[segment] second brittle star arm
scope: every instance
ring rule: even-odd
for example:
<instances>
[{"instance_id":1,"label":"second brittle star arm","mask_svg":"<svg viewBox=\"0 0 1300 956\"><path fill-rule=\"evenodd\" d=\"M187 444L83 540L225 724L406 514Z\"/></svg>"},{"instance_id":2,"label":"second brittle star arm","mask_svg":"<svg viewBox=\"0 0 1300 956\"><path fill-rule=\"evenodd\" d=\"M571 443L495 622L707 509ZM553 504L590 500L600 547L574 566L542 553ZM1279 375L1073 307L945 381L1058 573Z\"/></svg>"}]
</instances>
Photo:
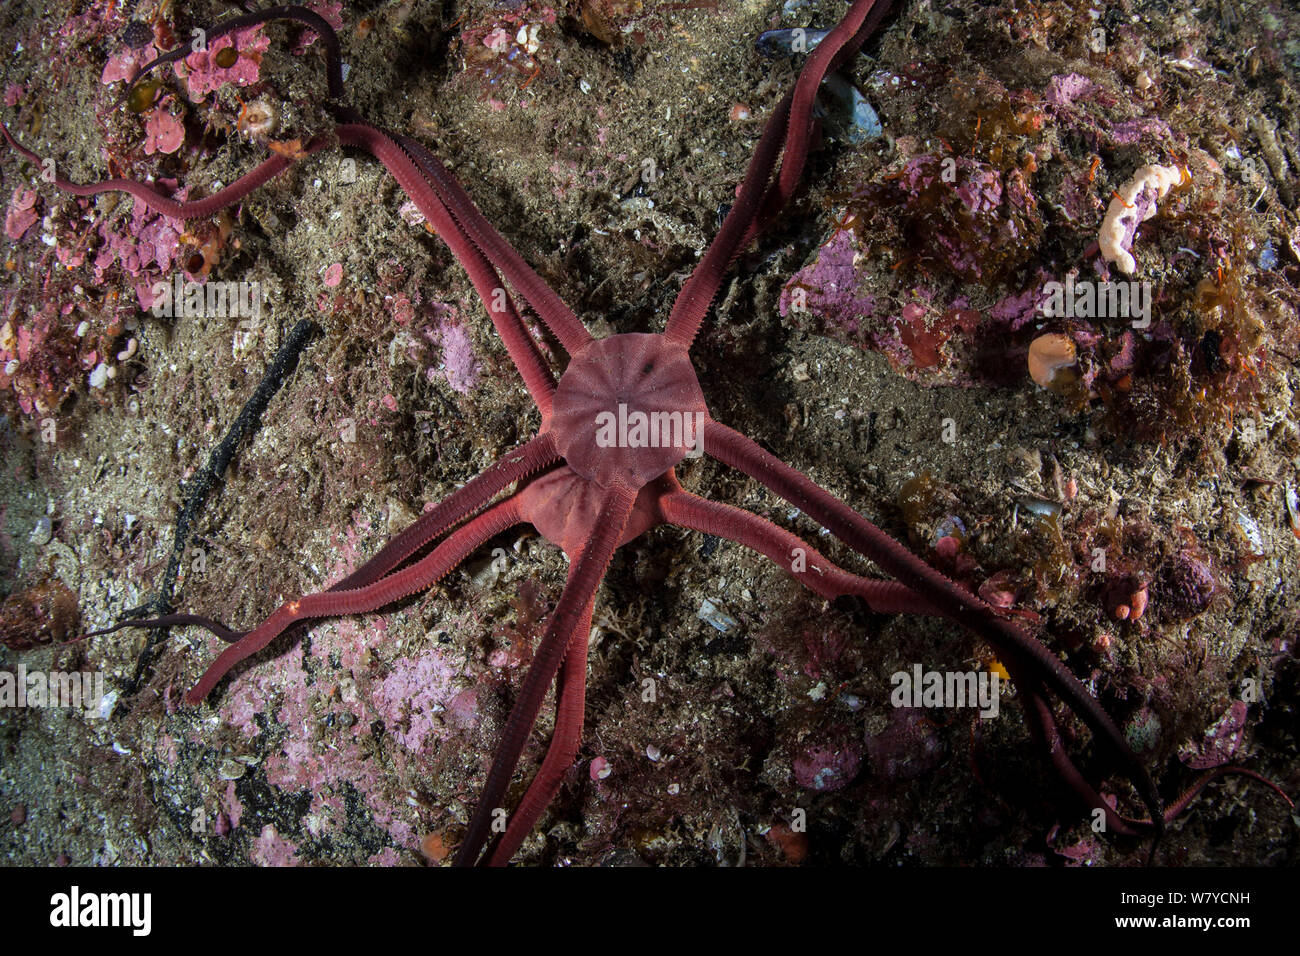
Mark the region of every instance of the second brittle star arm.
<instances>
[{"instance_id":1,"label":"second brittle star arm","mask_svg":"<svg viewBox=\"0 0 1300 956\"><path fill-rule=\"evenodd\" d=\"M508 453L487 469L448 496L391 539L374 557L330 588L331 591L363 587L383 578L431 541L485 506L499 493L513 482L529 477L559 459L553 436L543 433Z\"/></svg>"},{"instance_id":2,"label":"second brittle star arm","mask_svg":"<svg viewBox=\"0 0 1300 956\"><path fill-rule=\"evenodd\" d=\"M800 509L873 562L886 573L925 598L946 617L980 635L997 650L1014 656L1049 684L1121 761L1161 832L1164 827L1159 795L1145 766L1124 740L1124 736L1095 698L1042 644L976 597L935 570L851 508L745 436L712 420L706 424L704 447L709 455L749 475Z\"/></svg>"},{"instance_id":3,"label":"second brittle star arm","mask_svg":"<svg viewBox=\"0 0 1300 956\"><path fill-rule=\"evenodd\" d=\"M474 865L478 860L496 814L504 810L502 804L512 776L549 688L561 666L574 635L594 597L623 533L637 496L636 492L619 478L609 490L600 510L591 541L572 562L566 583L507 722L475 812L455 858L456 866Z\"/></svg>"},{"instance_id":4,"label":"second brittle star arm","mask_svg":"<svg viewBox=\"0 0 1300 956\"><path fill-rule=\"evenodd\" d=\"M575 314L482 214L460 184L440 160L419 142L400 135L397 141L419 166L464 233L502 273L571 355L592 338Z\"/></svg>"},{"instance_id":5,"label":"second brittle star arm","mask_svg":"<svg viewBox=\"0 0 1300 956\"><path fill-rule=\"evenodd\" d=\"M587 674L587 654L594 600L589 602L573 632L556 684L555 722L551 740L542 763L502 834L488 845L487 861L490 866L505 866L519 848L558 791L565 774L573 764L580 746L584 715Z\"/></svg>"},{"instance_id":6,"label":"second brittle star arm","mask_svg":"<svg viewBox=\"0 0 1300 956\"><path fill-rule=\"evenodd\" d=\"M508 454L436 505L386 544L374 557L328 589L325 594L357 590L371 586L393 576L399 566L446 531L477 512L510 484L527 477L557 460L553 437L549 434L536 437ZM87 633L84 637L94 637L131 627L200 626L225 642L234 644L244 640L253 631L237 631L206 616L185 613L123 621L111 627Z\"/></svg>"},{"instance_id":7,"label":"second brittle star arm","mask_svg":"<svg viewBox=\"0 0 1300 956\"><path fill-rule=\"evenodd\" d=\"M1094 811L1100 809L1104 815L1108 831L1124 836L1135 836L1155 832L1182 814L1207 785L1223 776L1242 776L1265 785L1290 807L1294 809L1294 803L1286 792L1275 782L1255 771L1235 765L1215 767L1202 773L1177 797L1165 806L1159 823L1149 817L1145 819L1129 817L1118 812L1078 770L1065 748L1050 705L1039 691L1034 690L1027 697L1026 708L1031 734L1045 750L1058 774L1080 799L1082 805Z\"/></svg>"},{"instance_id":8,"label":"second brittle star arm","mask_svg":"<svg viewBox=\"0 0 1300 956\"><path fill-rule=\"evenodd\" d=\"M129 179L115 178L88 184L78 184L57 176L52 181L56 187L73 195L88 197L107 192L126 192L145 204L150 210L173 219L188 220L212 215L234 204L291 167L294 162L281 156L272 156L228 186L209 196L199 200L175 200L165 196L145 184ZM0 123L0 133L10 146L31 162L42 165L45 158L20 144L5 126ZM317 136L304 147L305 154L317 153L333 144L330 136Z\"/></svg>"},{"instance_id":9,"label":"second brittle star arm","mask_svg":"<svg viewBox=\"0 0 1300 956\"><path fill-rule=\"evenodd\" d=\"M458 214L463 230L447 226L445 238L454 250L465 235L488 256L527 301L551 303L539 311L539 316L571 355L592 340L590 333L554 292L490 226L480 230L476 225L482 218L467 197L465 206L445 207L426 179L425 174L401 145L377 128L365 123L343 123L336 129L340 142L362 148L381 161L425 216L436 223L448 213Z\"/></svg>"},{"instance_id":10,"label":"second brittle star arm","mask_svg":"<svg viewBox=\"0 0 1300 956\"><path fill-rule=\"evenodd\" d=\"M496 277L479 244L459 224L467 217L462 207L460 219L454 218L452 209L443 203L415 162L393 139L367 123L344 123L331 135L316 136L303 150L310 155L337 143L360 147L380 160L430 221L468 271L545 421L549 416L554 380L534 343L508 302L498 302ZM81 185L56 176L52 184L67 193L86 197L114 191L127 192L157 213L183 221L208 216L229 207L291 167L294 162L275 155L228 186L201 200L174 200L141 182L119 178ZM509 249L507 276L527 297L567 350L576 351L591 338L577 318L497 233L491 232L497 243L489 244L496 254ZM17 152L40 166L44 158L20 144L1 123L0 133Z\"/></svg>"},{"instance_id":11,"label":"second brittle star arm","mask_svg":"<svg viewBox=\"0 0 1300 956\"><path fill-rule=\"evenodd\" d=\"M543 428L549 420L556 383L548 365L532 335L525 326L501 281L488 251L477 245L461 223L467 205L473 209L472 201L461 191L449 189L449 184L458 185L449 173L442 177L438 171L446 172L434 156L416 141L398 134L391 134L421 170L447 215L447 227L457 229L464 241L465 250L459 258L489 312L490 318L543 417ZM534 312L540 315L538 303L528 302ZM464 205L456 205L462 198Z\"/></svg>"},{"instance_id":12,"label":"second brittle star arm","mask_svg":"<svg viewBox=\"0 0 1300 956\"><path fill-rule=\"evenodd\" d=\"M869 579L850 573L835 565L797 536L762 517L735 506L706 499L687 492L675 492L664 496L659 503L665 520L676 525L733 541L763 554L787 571L807 588L822 597L831 599L844 595L853 595L864 600L872 612L883 614L912 613L936 615L941 613L915 592L896 582ZM795 561L803 568L794 570Z\"/></svg>"},{"instance_id":13,"label":"second brittle star arm","mask_svg":"<svg viewBox=\"0 0 1300 956\"><path fill-rule=\"evenodd\" d=\"M517 498L506 498L456 530L428 555L409 567L386 576L366 586L348 590L332 590L304 596L285 604L243 638L223 651L186 695L186 703L196 704L209 694L220 680L236 665L259 651L295 624L312 619L362 613L379 609L435 584L482 544L522 520Z\"/></svg>"},{"instance_id":14,"label":"second brittle star arm","mask_svg":"<svg viewBox=\"0 0 1300 956\"><path fill-rule=\"evenodd\" d=\"M670 341L689 346L694 340L729 269L746 247L767 227L792 196L802 175L807 157L813 122L812 111L817 90L823 78L855 53L888 13L891 0L858 0L846 16L817 47L802 70L794 89L785 97L770 118L743 179L737 199L709 249L676 298L664 332ZM781 162L776 181L769 184L779 155Z\"/></svg>"}]
</instances>

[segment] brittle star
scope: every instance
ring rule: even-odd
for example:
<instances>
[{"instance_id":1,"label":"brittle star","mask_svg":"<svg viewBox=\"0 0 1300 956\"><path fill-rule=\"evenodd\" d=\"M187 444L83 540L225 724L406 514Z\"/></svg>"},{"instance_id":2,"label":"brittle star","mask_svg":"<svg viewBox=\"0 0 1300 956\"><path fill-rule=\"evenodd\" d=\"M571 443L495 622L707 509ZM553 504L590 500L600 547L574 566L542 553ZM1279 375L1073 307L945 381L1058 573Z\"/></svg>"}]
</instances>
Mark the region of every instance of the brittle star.
<instances>
[{"instance_id":1,"label":"brittle star","mask_svg":"<svg viewBox=\"0 0 1300 956\"><path fill-rule=\"evenodd\" d=\"M675 301L661 333L623 333L598 339L491 225L440 161L417 141L373 126L344 104L339 40L324 19L299 7L277 7L236 17L208 30L209 39L278 19L295 19L323 39L334 130L307 143L304 155L338 144L368 151L391 173L463 265L542 418L539 433L432 508L358 569L325 591L292 599L247 633L191 613L122 622L116 627L198 624L230 643L185 696L195 706L234 668L296 625L325 618L373 612L432 586L481 546L510 527L527 522L570 559L567 580L518 694L455 863L506 864L538 821L576 757L582 734L588 639L596 594L615 551L660 524L672 524L738 542L778 563L823 599L854 595L875 612L939 615L968 629L993 646L1022 693L1029 728L1057 770L1088 808L1104 815L1110 833L1158 835L1206 782L1223 773L1257 774L1235 768L1212 770L1166 809L1145 766L1105 710L1054 654L1018 624L933 568L843 502L749 438L711 418L689 353L725 277L741 253L778 218L800 182L816 126L813 100L823 78L852 58L889 11L889 0L858 0L817 48L767 122L729 214ZM804 541L757 514L684 491L674 470L686 456L701 452L740 471L788 501L895 580L869 579L836 566ZM1127 774L1150 816L1136 820L1113 809L1078 769L1062 744L1048 695L1054 695L1078 716ZM208 198L194 201L169 200L143 184L119 178L85 186L58 179L55 185L78 196L125 190L155 211L181 220L208 216L233 204L293 165L279 154ZM514 772L552 683L556 688L554 733L542 763L503 831L493 832ZM567 351L570 361L557 381L505 284ZM646 421L675 424L667 443L607 434L612 415L623 425L626 410ZM132 79L186 54L178 49L141 68ZM3 129L4 138L26 158L41 161Z\"/></svg>"}]
</instances>

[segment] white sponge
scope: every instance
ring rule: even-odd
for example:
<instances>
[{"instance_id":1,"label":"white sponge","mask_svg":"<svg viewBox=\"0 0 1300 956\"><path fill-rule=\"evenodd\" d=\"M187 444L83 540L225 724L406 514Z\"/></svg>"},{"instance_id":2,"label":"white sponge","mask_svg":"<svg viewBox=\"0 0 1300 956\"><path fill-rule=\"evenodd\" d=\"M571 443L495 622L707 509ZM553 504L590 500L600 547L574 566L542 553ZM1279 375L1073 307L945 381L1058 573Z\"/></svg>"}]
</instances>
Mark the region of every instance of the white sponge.
<instances>
[{"instance_id":1,"label":"white sponge","mask_svg":"<svg viewBox=\"0 0 1300 956\"><path fill-rule=\"evenodd\" d=\"M1175 166L1146 165L1138 169L1133 177L1120 188L1110 203L1100 228L1098 243L1102 256L1106 261L1115 263L1120 272L1131 276L1136 268L1136 262L1130 250L1138 225L1156 215L1158 200L1163 199L1171 187L1187 181L1189 174L1185 169Z\"/></svg>"}]
</instances>

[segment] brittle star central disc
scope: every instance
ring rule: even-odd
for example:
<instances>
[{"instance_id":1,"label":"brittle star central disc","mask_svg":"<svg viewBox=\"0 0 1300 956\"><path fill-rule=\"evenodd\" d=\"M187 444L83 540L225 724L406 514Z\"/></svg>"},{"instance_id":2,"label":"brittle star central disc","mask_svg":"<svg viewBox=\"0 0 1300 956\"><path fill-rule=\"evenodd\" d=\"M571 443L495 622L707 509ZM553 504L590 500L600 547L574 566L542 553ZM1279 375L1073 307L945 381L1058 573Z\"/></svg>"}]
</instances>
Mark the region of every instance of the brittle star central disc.
<instances>
[{"instance_id":1,"label":"brittle star central disc","mask_svg":"<svg viewBox=\"0 0 1300 956\"><path fill-rule=\"evenodd\" d=\"M558 449L574 472L601 487L609 487L618 476L635 489L667 472L687 455L699 455L702 445L702 427L708 416L703 394L685 348L670 344L659 334L621 334L590 342L574 355L559 382L554 401L552 425Z\"/></svg>"}]
</instances>

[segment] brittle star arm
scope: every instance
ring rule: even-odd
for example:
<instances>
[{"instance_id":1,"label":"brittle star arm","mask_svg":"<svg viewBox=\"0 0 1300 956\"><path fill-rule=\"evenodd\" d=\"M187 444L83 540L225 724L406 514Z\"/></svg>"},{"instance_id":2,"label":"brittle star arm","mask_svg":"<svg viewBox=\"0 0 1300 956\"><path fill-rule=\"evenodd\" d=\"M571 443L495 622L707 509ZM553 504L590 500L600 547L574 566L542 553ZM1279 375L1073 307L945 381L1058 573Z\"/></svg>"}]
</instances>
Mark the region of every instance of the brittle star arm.
<instances>
[{"instance_id":1,"label":"brittle star arm","mask_svg":"<svg viewBox=\"0 0 1300 956\"><path fill-rule=\"evenodd\" d=\"M565 303L486 219L456 179L437 157L420 143L406 136L397 136L398 142L412 157L429 178L434 188L467 236L502 273L571 355L592 339L590 333Z\"/></svg>"},{"instance_id":2,"label":"brittle star arm","mask_svg":"<svg viewBox=\"0 0 1300 956\"><path fill-rule=\"evenodd\" d=\"M420 171L398 145L374 127L361 123L340 125L336 131L338 142L363 148L384 163L430 221L469 274L530 393L547 422L555 383L534 343L516 315L510 320L514 308L494 295L500 283L481 252L434 193ZM71 194L86 197L109 191L125 191L155 212L175 219L186 220L208 216L232 205L292 166L292 161L275 155L230 185L201 200L174 200L139 182L117 178L89 184L77 184L58 176L52 181L56 187ZM13 148L30 161L41 165L42 157L18 143L6 127L0 124L0 133ZM303 151L310 155L333 144L334 137L321 135L310 141ZM578 348L572 336L560 339L567 348ZM535 282L550 291L543 281L534 274ZM575 316L573 322L590 338Z\"/></svg>"},{"instance_id":3,"label":"brittle star arm","mask_svg":"<svg viewBox=\"0 0 1300 956\"><path fill-rule=\"evenodd\" d=\"M354 572L333 586L330 590L341 590L365 586L379 580L435 538L483 507L511 483L525 478L560 460L553 435L544 432L504 456L487 469L445 498L385 544L379 552Z\"/></svg>"},{"instance_id":4,"label":"brittle star arm","mask_svg":"<svg viewBox=\"0 0 1300 956\"><path fill-rule=\"evenodd\" d=\"M51 182L61 190L77 196L88 197L111 191L126 192L157 213L177 220L188 220L212 215L234 204L292 166L292 160L274 155L228 186L209 196L199 200L174 200L141 183L129 179L115 178L88 184L78 184L57 176ZM0 133L11 147L31 162L41 166L45 159L19 143L4 124L0 124ZM304 154L319 152L332 144L332 136L317 136L304 147Z\"/></svg>"},{"instance_id":5,"label":"brittle star arm","mask_svg":"<svg viewBox=\"0 0 1300 956\"><path fill-rule=\"evenodd\" d=\"M460 217L464 215L464 207L457 209L459 198L472 207L472 201L462 193L459 197L446 188L450 173L445 179L437 174L437 159L417 142L401 135L389 134L398 142L421 170L440 204L465 240L465 249L458 257L487 308L491 320L542 415L544 429L549 421L556 382L533 337L522 321L487 252L474 242L461 224ZM534 312L539 314L537 304L529 302Z\"/></svg>"},{"instance_id":6,"label":"brittle star arm","mask_svg":"<svg viewBox=\"0 0 1300 956\"><path fill-rule=\"evenodd\" d=\"M215 24L204 31L205 42L210 42L228 34L278 20L292 20L304 25L321 39L326 60L329 97L334 100L342 100L344 89L340 42L334 29L323 17L308 8L297 5L280 5L261 10L253 11ZM139 79L156 67L184 59L195 52L189 44L182 44L138 68L128 82L127 93Z\"/></svg>"},{"instance_id":7,"label":"brittle star arm","mask_svg":"<svg viewBox=\"0 0 1300 956\"><path fill-rule=\"evenodd\" d=\"M1153 832L1159 828L1152 818L1132 818L1119 813L1080 772L1064 747L1055 718L1047 701L1039 691L1035 690L1028 695L1026 710L1032 735L1045 750L1057 773L1076 794L1086 808L1103 810L1107 831L1130 837ZM1207 770L1196 778L1188 788L1164 808L1162 823L1166 824L1175 820L1212 781L1224 776L1243 776L1264 784L1280 797L1290 809L1295 807L1291 798L1278 784L1259 773L1239 766L1222 766Z\"/></svg>"},{"instance_id":8,"label":"brittle star arm","mask_svg":"<svg viewBox=\"0 0 1300 956\"><path fill-rule=\"evenodd\" d=\"M468 254L464 244L471 243L482 251L531 306L568 352L572 355L593 339L590 332L545 282L486 221L463 192L451 176L431 154L421 148L427 167L418 166L405 149L380 129L364 122L344 122L334 130L341 144L361 147L382 163L425 216L432 221L459 260ZM426 178L426 168L429 175L442 178L441 187L454 201L445 207Z\"/></svg>"},{"instance_id":9,"label":"brittle star arm","mask_svg":"<svg viewBox=\"0 0 1300 956\"><path fill-rule=\"evenodd\" d=\"M802 70L794 88L785 96L769 120L746 172L736 201L705 255L677 296L664 333L670 341L690 347L731 265L760 232L768 226L794 193L806 162L813 123L812 111L817 90L823 78L855 53L888 13L891 0L858 0L845 17L817 47ZM777 181L768 186L780 148L784 147Z\"/></svg>"},{"instance_id":10,"label":"brittle star arm","mask_svg":"<svg viewBox=\"0 0 1300 956\"><path fill-rule=\"evenodd\" d=\"M1010 655L1032 669L1072 708L1121 761L1161 833L1164 823L1158 792L1144 765L1124 740L1124 736L1098 702L1055 656L1019 627L997 614L991 607L932 568L855 511L747 437L711 419L705 425L704 448L712 457L745 473L797 507L878 566L881 570L923 597L949 619L977 633L1000 653Z\"/></svg>"},{"instance_id":11,"label":"brittle star arm","mask_svg":"<svg viewBox=\"0 0 1300 956\"><path fill-rule=\"evenodd\" d=\"M479 510L510 484L526 477L559 460L553 437L550 433L536 437L512 451L443 500L394 537L372 558L345 578L333 585L326 593L361 588L378 582L437 537ZM173 614L155 618L127 620L108 628L87 633L86 637L108 634L127 627L200 626L229 643L240 641L252 632L233 630L210 618L192 614Z\"/></svg>"},{"instance_id":12,"label":"brittle star arm","mask_svg":"<svg viewBox=\"0 0 1300 956\"><path fill-rule=\"evenodd\" d=\"M481 215L468 195L441 162L414 139L372 129L397 141L422 169L446 211L457 221L458 232L479 249L479 256L456 252L463 266L467 269L508 349L545 418L549 416L549 394L554 391L554 382L531 337L523 328L508 299L497 309L497 296L493 292L502 286L489 265L494 258L509 262L511 275L522 280L521 294L570 351L585 341L578 331L580 324L570 310ZM330 100L343 101L344 87L339 39L330 24L314 12L301 6L284 5L246 14L218 24L207 30L207 41L274 20L290 19L306 25L323 40ZM128 89L154 67L188 57L191 51L183 47L161 55L138 69L128 83ZM332 109L347 124L368 125L355 110L341 105ZM460 224L467 219L473 222L472 232ZM438 227L441 235L451 234L448 228Z\"/></svg>"},{"instance_id":13,"label":"brittle star arm","mask_svg":"<svg viewBox=\"0 0 1300 956\"><path fill-rule=\"evenodd\" d=\"M852 594L864 600L872 612L882 614L915 613L941 615L920 596L898 582L873 580L853 574L838 567L797 536L765 518L730 504L710 500L682 491L668 494L660 499L659 505L666 521L688 529L718 536L745 546L769 558L811 591L828 600ZM804 565L802 570L794 570L796 562Z\"/></svg>"},{"instance_id":14,"label":"brittle star arm","mask_svg":"<svg viewBox=\"0 0 1300 956\"><path fill-rule=\"evenodd\" d=\"M241 640L225 649L186 695L186 702L192 705L201 701L234 666L256 653L293 625L309 619L365 613L379 609L427 588L440 580L477 548L496 535L522 521L518 499L511 497L498 503L454 531L426 556L414 564L360 588L320 592L287 602Z\"/></svg>"},{"instance_id":15,"label":"brittle star arm","mask_svg":"<svg viewBox=\"0 0 1300 956\"><path fill-rule=\"evenodd\" d=\"M792 91L789 125L794 134L787 134L787 144L777 176L764 198L763 208L740 242L741 251L772 223L796 191L805 166L815 121L813 114L817 90L827 74L832 73L857 54L866 40L878 27L890 11L892 0L864 0L858 0L857 6L845 19L860 24L850 39L840 45L827 47L825 54L820 44L811 56Z\"/></svg>"},{"instance_id":16,"label":"brittle star arm","mask_svg":"<svg viewBox=\"0 0 1300 956\"><path fill-rule=\"evenodd\" d=\"M796 536L762 518L734 506L713 502L680 490L660 497L658 506L665 522L724 537L752 548L786 567L793 550L802 548L808 569L792 574L813 591L828 599L850 593L863 598L875 613L915 612L924 602L897 582L872 581L841 570ZM586 679L586 655L592 610L590 603L572 636L557 686L556 719L551 742L539 771L511 817L505 833L489 846L486 859L489 865L505 865L516 852L558 790L564 775L576 759L581 737Z\"/></svg>"},{"instance_id":17,"label":"brittle star arm","mask_svg":"<svg viewBox=\"0 0 1300 956\"><path fill-rule=\"evenodd\" d=\"M873 612L941 614L922 597L897 582L874 581L859 577L836 567L796 536L769 521L740 508L681 492L665 496L659 503L666 522L723 537L757 550L788 569L791 557L799 548L808 568L791 574L807 587L827 599L850 593L863 598ZM1128 818L1113 809L1079 771L1062 744L1059 730L1039 684L1023 670L1024 663L1008 654L1006 663L1027 698L1027 718L1032 734L1042 745L1058 774L1089 809L1102 808L1108 831L1125 836L1135 836L1157 829L1150 819ZM1263 782L1292 807L1292 800L1276 783L1253 771L1238 767L1220 767L1201 775L1185 792L1164 808L1163 821L1168 823L1180 815L1205 786L1222 775L1239 775Z\"/></svg>"},{"instance_id":18,"label":"brittle star arm","mask_svg":"<svg viewBox=\"0 0 1300 956\"><path fill-rule=\"evenodd\" d=\"M564 776L577 758L583 728L587 671L587 654L594 604L594 599L588 605L575 628L556 683L555 724L545 757L532 782L509 820L506 831L488 845L486 859L488 866L505 866L522 844L558 791Z\"/></svg>"},{"instance_id":19,"label":"brittle star arm","mask_svg":"<svg viewBox=\"0 0 1300 956\"><path fill-rule=\"evenodd\" d=\"M496 814L500 809L514 771L549 688L557 673L579 625L583 622L585 610L591 603L620 540L637 497L637 492L619 478L611 486L598 514L591 540L572 563L566 583L507 722L475 812L453 863L458 866L474 865L478 860Z\"/></svg>"},{"instance_id":20,"label":"brittle star arm","mask_svg":"<svg viewBox=\"0 0 1300 956\"><path fill-rule=\"evenodd\" d=\"M527 387L542 413L544 423L549 418L551 398L555 383L532 338L523 327L508 296L501 302L495 291L503 287L485 254L476 244L477 253L468 249L454 250L470 276ZM326 61L327 80L330 99L341 101L345 94L339 40L330 24L313 11L299 6L284 5L253 12L218 24L208 30L206 39L210 41L233 32L276 20L289 19L306 25L322 39ZM426 177L449 215L458 220L456 204L473 205L450 174L422 147L405 137L393 136L424 170ZM190 51L183 47L160 56L137 70L128 84L128 89L145 74L157 66L184 58ZM336 107L334 111L349 123L365 124L356 112L346 107ZM551 293L552 301L540 304L550 308L564 305ZM474 239L462 227L457 230L470 243ZM444 222L439 232L445 236L451 233ZM455 187L451 191L446 188L447 179Z\"/></svg>"}]
</instances>

